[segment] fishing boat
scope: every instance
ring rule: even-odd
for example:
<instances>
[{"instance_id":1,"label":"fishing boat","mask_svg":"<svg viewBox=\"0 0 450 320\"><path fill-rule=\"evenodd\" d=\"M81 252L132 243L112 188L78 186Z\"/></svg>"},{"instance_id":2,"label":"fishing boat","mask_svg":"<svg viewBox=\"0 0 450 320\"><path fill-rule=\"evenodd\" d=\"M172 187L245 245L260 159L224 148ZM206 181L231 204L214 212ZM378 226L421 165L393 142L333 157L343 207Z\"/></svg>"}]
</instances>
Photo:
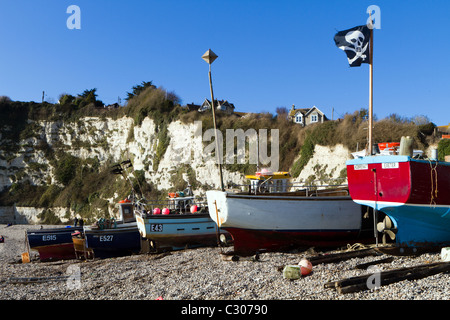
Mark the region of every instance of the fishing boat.
<instances>
[{"instance_id":1,"label":"fishing boat","mask_svg":"<svg viewBox=\"0 0 450 320\"><path fill-rule=\"evenodd\" d=\"M38 251L40 261L53 261L60 260L75 259L75 253L71 234L77 231L82 231L84 227L78 226L66 226L68 227L40 229L36 230L31 229L26 231L26 240L30 249Z\"/></svg>"},{"instance_id":2,"label":"fishing boat","mask_svg":"<svg viewBox=\"0 0 450 320\"><path fill-rule=\"evenodd\" d=\"M83 230L86 249L92 251L95 258L107 258L128 255L139 252L141 248L141 239L134 216L134 202L128 199L126 199L119 202L119 208L120 218L117 222L115 219L106 220L101 218L94 226L85 226Z\"/></svg>"},{"instance_id":3,"label":"fishing boat","mask_svg":"<svg viewBox=\"0 0 450 320\"><path fill-rule=\"evenodd\" d=\"M269 251L281 251L309 247L331 247L344 245L354 242L360 242L373 241L373 223L368 219L362 219L366 213L366 208L353 202L345 187L332 187L313 191L307 188L299 191L288 191L290 175L286 172L262 172L252 176L247 176L250 180L250 187L248 192L231 192L211 190L206 192L210 216L217 224L220 229L224 229L232 235L235 253L241 255L250 255L258 252Z\"/></svg>"},{"instance_id":4,"label":"fishing boat","mask_svg":"<svg viewBox=\"0 0 450 320\"><path fill-rule=\"evenodd\" d=\"M399 155L375 156L367 156L347 161L347 172L350 195L356 203L368 206L387 215L383 222L378 223L377 229L382 232L384 238L388 237L394 241L394 246L401 249L408 248L413 250L446 246L450 245L450 163L439 161L435 159L421 159L413 156L410 150Z\"/></svg>"},{"instance_id":5,"label":"fishing boat","mask_svg":"<svg viewBox=\"0 0 450 320\"><path fill-rule=\"evenodd\" d=\"M135 212L138 228L141 236L149 241L151 249L156 251L173 250L183 249L187 247L195 247L216 245L218 240L217 228L215 223L210 217L206 206L206 202L195 198L189 186L184 192L169 193L167 201L150 201L137 207Z\"/></svg>"}]
</instances>

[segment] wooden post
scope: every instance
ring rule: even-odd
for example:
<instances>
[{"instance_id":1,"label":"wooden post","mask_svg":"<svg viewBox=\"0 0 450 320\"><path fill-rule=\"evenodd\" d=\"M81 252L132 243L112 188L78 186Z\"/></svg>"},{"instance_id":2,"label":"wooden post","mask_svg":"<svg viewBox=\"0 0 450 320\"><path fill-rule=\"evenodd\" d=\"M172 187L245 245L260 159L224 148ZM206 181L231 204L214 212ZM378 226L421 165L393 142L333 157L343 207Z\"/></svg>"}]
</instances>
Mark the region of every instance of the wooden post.
<instances>
[{"instance_id":1,"label":"wooden post","mask_svg":"<svg viewBox=\"0 0 450 320\"><path fill-rule=\"evenodd\" d=\"M223 250L220 239L220 225L218 212L217 205L216 201L214 201L215 208L216 212L216 230L217 244L221 249L223 253Z\"/></svg>"}]
</instances>

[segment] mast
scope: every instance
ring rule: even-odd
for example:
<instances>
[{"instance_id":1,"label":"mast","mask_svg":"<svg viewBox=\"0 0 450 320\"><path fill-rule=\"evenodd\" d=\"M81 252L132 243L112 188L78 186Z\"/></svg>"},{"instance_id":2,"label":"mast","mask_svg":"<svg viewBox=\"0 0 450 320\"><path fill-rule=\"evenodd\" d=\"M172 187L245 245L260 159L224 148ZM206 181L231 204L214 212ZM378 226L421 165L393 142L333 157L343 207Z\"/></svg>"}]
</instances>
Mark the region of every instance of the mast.
<instances>
[{"instance_id":1,"label":"mast","mask_svg":"<svg viewBox=\"0 0 450 320\"><path fill-rule=\"evenodd\" d=\"M209 77L211 96L211 106L213 118L213 122L215 135L216 151L216 159L218 159L218 163L219 173L220 177L221 191L225 191L224 187L222 169L221 160L222 162L221 154L222 150L219 149L219 144L217 136L217 128L215 112L214 96L213 91L212 83L211 68L211 63L209 66Z\"/></svg>"},{"instance_id":2,"label":"mast","mask_svg":"<svg viewBox=\"0 0 450 320\"><path fill-rule=\"evenodd\" d=\"M220 177L221 191L225 191L224 186L223 180L222 167L221 163L222 159L221 155L222 151L219 146L216 121L215 108L213 89L212 82L211 69L211 65L215 60L218 56L210 49L205 52L205 54L201 58L209 64L209 80L211 96L211 107L213 119L215 137L216 151L215 149L216 154L216 158L218 163L219 173Z\"/></svg>"}]
</instances>

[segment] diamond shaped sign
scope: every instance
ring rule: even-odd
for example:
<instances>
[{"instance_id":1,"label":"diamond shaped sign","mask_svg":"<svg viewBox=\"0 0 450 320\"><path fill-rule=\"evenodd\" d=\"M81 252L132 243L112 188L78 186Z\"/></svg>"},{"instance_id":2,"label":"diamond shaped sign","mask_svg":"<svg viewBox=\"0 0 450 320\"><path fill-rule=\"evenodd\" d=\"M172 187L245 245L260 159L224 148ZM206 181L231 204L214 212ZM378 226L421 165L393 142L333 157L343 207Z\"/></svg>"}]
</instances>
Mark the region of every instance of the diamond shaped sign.
<instances>
[{"instance_id":1,"label":"diamond shaped sign","mask_svg":"<svg viewBox=\"0 0 450 320\"><path fill-rule=\"evenodd\" d=\"M202 57L202 59L206 61L208 64L212 64L218 56L210 49L208 49L204 54Z\"/></svg>"}]
</instances>

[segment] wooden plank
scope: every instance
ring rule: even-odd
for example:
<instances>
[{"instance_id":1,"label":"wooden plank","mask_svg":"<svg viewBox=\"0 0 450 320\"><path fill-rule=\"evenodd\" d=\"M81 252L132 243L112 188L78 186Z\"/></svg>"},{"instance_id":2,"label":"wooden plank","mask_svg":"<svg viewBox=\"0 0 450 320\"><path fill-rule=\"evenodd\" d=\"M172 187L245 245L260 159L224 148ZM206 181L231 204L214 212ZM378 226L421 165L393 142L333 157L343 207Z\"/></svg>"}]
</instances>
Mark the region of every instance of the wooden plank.
<instances>
[{"instance_id":1,"label":"wooden plank","mask_svg":"<svg viewBox=\"0 0 450 320\"><path fill-rule=\"evenodd\" d=\"M325 284L327 288L336 287L343 287L357 284L361 283L366 284L368 278L374 274L372 273L366 274L359 276L352 277L335 281L331 281ZM408 267L380 272L380 275L386 279L392 276L399 276L419 270L425 267L430 267L440 263L441 262L433 264L423 265L412 267Z\"/></svg>"},{"instance_id":2,"label":"wooden plank","mask_svg":"<svg viewBox=\"0 0 450 320\"><path fill-rule=\"evenodd\" d=\"M379 260L366 263L356 265L355 268L358 269L366 269L371 266L380 264L385 263L389 263L393 261L394 259L394 257L389 257L387 258L381 259Z\"/></svg>"},{"instance_id":3,"label":"wooden plank","mask_svg":"<svg viewBox=\"0 0 450 320\"><path fill-rule=\"evenodd\" d=\"M363 249L361 250L353 251L322 255L318 256L314 256L307 258L312 264L312 265L316 265L324 263L329 263L338 262L350 259L357 257L376 256L381 255L376 250L372 249Z\"/></svg>"},{"instance_id":4,"label":"wooden plank","mask_svg":"<svg viewBox=\"0 0 450 320\"><path fill-rule=\"evenodd\" d=\"M379 273L380 281L380 286L388 285L399 281L420 279L440 273L450 271L450 263L446 262L439 262L435 263L397 269L381 272ZM341 294L368 290L367 280L375 274L367 274L365 275L329 282L324 284L324 288L334 288Z\"/></svg>"},{"instance_id":5,"label":"wooden plank","mask_svg":"<svg viewBox=\"0 0 450 320\"><path fill-rule=\"evenodd\" d=\"M382 274L381 276L380 286L383 286L402 281L407 280L415 280L420 279L440 273L445 272L450 270L450 265L438 265L430 267L425 267L420 270L412 271L408 273L404 273L398 276L391 276L385 279ZM367 290L369 289L366 283L362 283L343 287L338 287L337 290L340 294L351 293Z\"/></svg>"}]
</instances>

